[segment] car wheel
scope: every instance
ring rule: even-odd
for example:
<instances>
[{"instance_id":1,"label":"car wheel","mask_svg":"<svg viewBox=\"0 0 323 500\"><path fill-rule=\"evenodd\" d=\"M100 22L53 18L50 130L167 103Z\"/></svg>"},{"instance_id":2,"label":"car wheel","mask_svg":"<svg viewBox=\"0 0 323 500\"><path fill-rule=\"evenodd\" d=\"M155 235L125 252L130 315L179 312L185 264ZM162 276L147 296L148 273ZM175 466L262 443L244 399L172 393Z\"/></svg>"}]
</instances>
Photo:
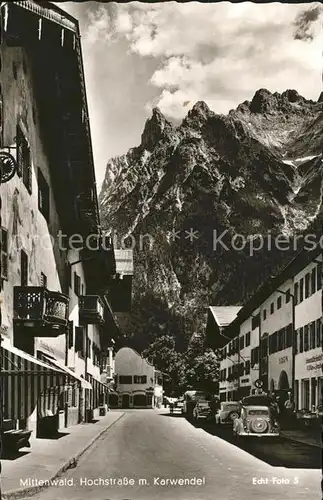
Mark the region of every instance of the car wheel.
<instances>
[{"instance_id":1,"label":"car wheel","mask_svg":"<svg viewBox=\"0 0 323 500\"><path fill-rule=\"evenodd\" d=\"M239 414L236 412L234 411L229 414L229 419L230 417L231 421L233 421L238 418L239 418Z\"/></svg>"}]
</instances>

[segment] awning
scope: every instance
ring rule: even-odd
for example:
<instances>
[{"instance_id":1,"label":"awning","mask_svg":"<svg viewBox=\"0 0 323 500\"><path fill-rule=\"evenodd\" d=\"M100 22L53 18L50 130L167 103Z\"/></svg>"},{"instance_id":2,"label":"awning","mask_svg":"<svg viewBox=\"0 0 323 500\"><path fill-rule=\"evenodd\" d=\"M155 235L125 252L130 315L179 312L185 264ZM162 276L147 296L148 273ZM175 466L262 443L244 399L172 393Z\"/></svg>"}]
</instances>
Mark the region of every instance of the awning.
<instances>
[{"instance_id":1,"label":"awning","mask_svg":"<svg viewBox=\"0 0 323 500\"><path fill-rule=\"evenodd\" d=\"M49 355L42 352L43 351L38 351L38 354L40 358L43 362L47 363L53 367L53 368L58 369L68 375L70 379L80 382L82 388L90 390L93 390L93 388L90 382L89 382L83 378L75 374L72 370L60 363L54 358Z\"/></svg>"},{"instance_id":2,"label":"awning","mask_svg":"<svg viewBox=\"0 0 323 500\"><path fill-rule=\"evenodd\" d=\"M94 390L100 393L108 393L109 391L109 386L96 379L90 374L87 374L87 376L91 382L92 385Z\"/></svg>"},{"instance_id":3,"label":"awning","mask_svg":"<svg viewBox=\"0 0 323 500\"><path fill-rule=\"evenodd\" d=\"M39 400L40 396L50 389L53 396L49 399L51 407L57 406L57 400L59 392L59 388L66 384L66 374L61 370L56 367L54 368L43 362L31 355L13 346L5 339L2 343L0 351L1 355L1 390L3 414L3 419L26 419L32 414Z\"/></svg>"}]
</instances>

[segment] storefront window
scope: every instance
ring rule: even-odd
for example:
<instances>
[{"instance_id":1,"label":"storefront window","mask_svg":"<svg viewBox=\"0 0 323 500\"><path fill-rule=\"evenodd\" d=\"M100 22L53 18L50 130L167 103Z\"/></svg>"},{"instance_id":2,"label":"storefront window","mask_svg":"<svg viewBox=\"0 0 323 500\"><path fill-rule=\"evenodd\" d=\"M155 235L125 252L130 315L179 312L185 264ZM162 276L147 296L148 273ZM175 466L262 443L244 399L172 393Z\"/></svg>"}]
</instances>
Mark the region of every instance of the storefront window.
<instances>
[{"instance_id":1,"label":"storefront window","mask_svg":"<svg viewBox=\"0 0 323 500\"><path fill-rule=\"evenodd\" d=\"M315 408L317 403L316 398L316 392L317 382L316 378L312 378L311 381L311 403L312 409L314 406Z\"/></svg>"},{"instance_id":2,"label":"storefront window","mask_svg":"<svg viewBox=\"0 0 323 500\"><path fill-rule=\"evenodd\" d=\"M309 381L308 379L302 381L302 409L309 409L309 387Z\"/></svg>"}]
</instances>

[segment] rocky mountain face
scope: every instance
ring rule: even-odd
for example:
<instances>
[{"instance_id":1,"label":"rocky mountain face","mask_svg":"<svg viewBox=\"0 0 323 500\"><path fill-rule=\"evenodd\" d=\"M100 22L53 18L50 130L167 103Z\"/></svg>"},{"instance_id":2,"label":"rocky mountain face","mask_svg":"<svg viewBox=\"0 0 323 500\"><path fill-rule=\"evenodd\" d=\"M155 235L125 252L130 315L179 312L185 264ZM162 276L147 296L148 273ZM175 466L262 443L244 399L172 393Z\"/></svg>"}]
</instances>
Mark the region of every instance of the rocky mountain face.
<instances>
[{"instance_id":1,"label":"rocky mountain face","mask_svg":"<svg viewBox=\"0 0 323 500\"><path fill-rule=\"evenodd\" d=\"M322 216L323 171L322 162L323 122L323 103L321 98L316 102L306 100L294 90L273 94L264 89L259 89L251 101L246 101L226 115L215 114L204 102L197 102L179 126L173 126L157 108L144 126L140 145L122 156L110 160L107 165L106 175L99 198L103 227L113 234L115 246L120 246L122 237L127 247L135 246L134 311L143 304L147 295L161 301L162 307L188 321L187 336L202 328L206 309L210 305L241 305L265 279L288 260L296 249L289 243L276 247L273 237L288 238L305 231ZM160 332L165 331L165 324L160 319Z\"/></svg>"}]
</instances>

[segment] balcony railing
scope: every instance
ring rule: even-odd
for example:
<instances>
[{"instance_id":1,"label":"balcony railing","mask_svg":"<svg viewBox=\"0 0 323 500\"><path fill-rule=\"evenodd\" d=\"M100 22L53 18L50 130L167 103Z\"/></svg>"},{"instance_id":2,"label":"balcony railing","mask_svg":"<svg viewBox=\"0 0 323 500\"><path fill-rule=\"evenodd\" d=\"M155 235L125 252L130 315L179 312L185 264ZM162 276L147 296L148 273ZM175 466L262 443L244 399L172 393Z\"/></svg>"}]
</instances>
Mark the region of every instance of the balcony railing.
<instances>
[{"instance_id":1,"label":"balcony railing","mask_svg":"<svg viewBox=\"0 0 323 500\"><path fill-rule=\"evenodd\" d=\"M99 296L95 295L88 295L84 296L79 296L79 320L81 324L99 324L104 323L104 306L102 301Z\"/></svg>"},{"instance_id":2,"label":"balcony railing","mask_svg":"<svg viewBox=\"0 0 323 500\"><path fill-rule=\"evenodd\" d=\"M15 326L19 326L27 328L34 329L34 336L40 337L43 336L57 336L66 331L68 323L69 306L69 297L59 292L49 290L43 287L14 287L14 300Z\"/></svg>"}]
</instances>

